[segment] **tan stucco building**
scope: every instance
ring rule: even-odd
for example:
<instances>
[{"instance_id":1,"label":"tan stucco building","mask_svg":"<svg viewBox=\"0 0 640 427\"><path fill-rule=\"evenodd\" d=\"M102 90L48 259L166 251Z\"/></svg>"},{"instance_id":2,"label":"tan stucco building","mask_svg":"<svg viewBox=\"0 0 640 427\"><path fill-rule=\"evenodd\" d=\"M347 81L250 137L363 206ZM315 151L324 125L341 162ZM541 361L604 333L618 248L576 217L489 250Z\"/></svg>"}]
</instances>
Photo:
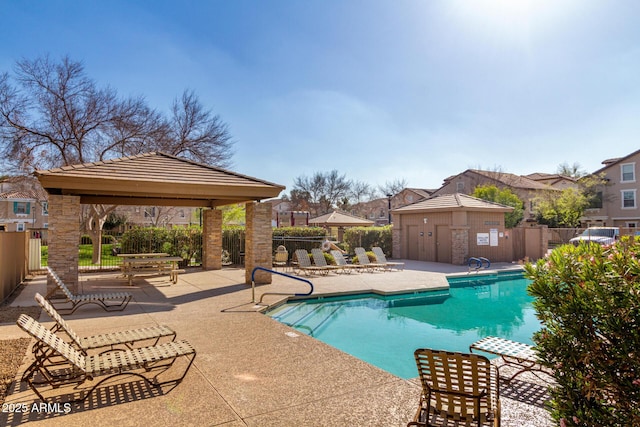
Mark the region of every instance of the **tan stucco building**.
<instances>
[{"instance_id":1,"label":"tan stucco building","mask_svg":"<svg viewBox=\"0 0 640 427\"><path fill-rule=\"evenodd\" d=\"M417 203L393 210L393 257L414 260L448 263L459 265L465 264L469 257L485 257L492 261L513 261L513 246L509 240L509 232L505 227L505 213L512 211L512 207L482 200L460 193L437 195Z\"/></svg>"}]
</instances>

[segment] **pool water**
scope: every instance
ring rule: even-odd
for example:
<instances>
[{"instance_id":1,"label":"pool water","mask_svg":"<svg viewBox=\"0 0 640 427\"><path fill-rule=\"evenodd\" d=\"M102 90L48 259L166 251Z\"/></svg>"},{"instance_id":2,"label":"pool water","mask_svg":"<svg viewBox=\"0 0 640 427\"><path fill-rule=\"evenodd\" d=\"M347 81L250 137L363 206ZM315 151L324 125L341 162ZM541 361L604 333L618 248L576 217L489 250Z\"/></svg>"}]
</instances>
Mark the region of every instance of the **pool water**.
<instances>
[{"instance_id":1,"label":"pool water","mask_svg":"<svg viewBox=\"0 0 640 427\"><path fill-rule=\"evenodd\" d=\"M531 335L541 327L532 307L533 298L529 296L526 291L529 281L520 274L511 273L448 279L451 289L443 291L434 291L388 296L372 294L361 294L356 296L317 298L294 301L279 306L267 313L271 317L298 330L402 378L412 378L418 376L413 355L415 349L424 347L444 350L468 352L469 345L478 339L491 335L531 344Z\"/></svg>"}]
</instances>

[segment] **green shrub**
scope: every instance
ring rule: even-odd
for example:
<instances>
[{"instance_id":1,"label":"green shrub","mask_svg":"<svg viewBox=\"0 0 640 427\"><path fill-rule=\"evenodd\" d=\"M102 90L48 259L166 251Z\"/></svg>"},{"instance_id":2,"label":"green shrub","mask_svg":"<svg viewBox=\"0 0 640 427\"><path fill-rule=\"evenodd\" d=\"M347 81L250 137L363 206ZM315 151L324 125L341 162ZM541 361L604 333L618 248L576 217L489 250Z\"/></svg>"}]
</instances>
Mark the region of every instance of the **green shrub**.
<instances>
[{"instance_id":1,"label":"green shrub","mask_svg":"<svg viewBox=\"0 0 640 427\"><path fill-rule=\"evenodd\" d=\"M186 260L191 260L193 257L199 264L202 254L202 232L199 226L192 226L188 227L175 227L171 229L156 227L139 227L129 230L122 235L121 240L121 249L122 253L157 253L162 252L167 253L172 256L179 256Z\"/></svg>"},{"instance_id":2,"label":"green shrub","mask_svg":"<svg viewBox=\"0 0 640 427\"><path fill-rule=\"evenodd\" d=\"M373 252L371 251L366 251L366 255L367 255L369 261L373 263L377 263L377 258ZM359 264L358 257L356 254L352 259L352 263Z\"/></svg>"},{"instance_id":3,"label":"green shrub","mask_svg":"<svg viewBox=\"0 0 640 427\"><path fill-rule=\"evenodd\" d=\"M594 244L566 245L556 248L548 258L526 266L526 275L533 281L528 292L535 297L534 306L543 326L533 337L542 364L553 370L557 385L552 388L551 414L563 426L625 426L640 425L640 262L640 244L626 238L607 248Z\"/></svg>"},{"instance_id":4,"label":"green shrub","mask_svg":"<svg viewBox=\"0 0 640 427\"><path fill-rule=\"evenodd\" d=\"M345 230L344 236L344 240L348 247L347 251L352 253L356 247L362 247L368 250L375 246L381 247L385 254L391 254L392 250L392 226L383 226L381 227L355 227Z\"/></svg>"},{"instance_id":5,"label":"green shrub","mask_svg":"<svg viewBox=\"0 0 640 427\"><path fill-rule=\"evenodd\" d=\"M337 265L335 258L329 253L325 252L323 253L327 264L330 265Z\"/></svg>"}]
</instances>

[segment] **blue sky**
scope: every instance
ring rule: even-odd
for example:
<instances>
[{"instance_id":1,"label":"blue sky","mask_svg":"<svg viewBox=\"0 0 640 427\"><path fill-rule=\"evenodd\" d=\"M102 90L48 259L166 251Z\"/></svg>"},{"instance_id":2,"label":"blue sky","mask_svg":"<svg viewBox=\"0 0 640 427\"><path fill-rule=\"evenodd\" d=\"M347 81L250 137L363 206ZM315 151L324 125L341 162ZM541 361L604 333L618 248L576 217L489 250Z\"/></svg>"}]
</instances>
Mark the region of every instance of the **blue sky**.
<instances>
[{"instance_id":1,"label":"blue sky","mask_svg":"<svg viewBox=\"0 0 640 427\"><path fill-rule=\"evenodd\" d=\"M16 60L48 54L55 58L67 55L84 63L87 73L101 85L110 85L122 95L142 95L156 108L167 110L172 100L185 89L195 90L203 104L222 117L229 126L236 146L232 170L292 187L294 177L337 169L349 178L375 185L402 178L412 187L438 188L444 178L469 168L498 169L509 173L555 172L559 164L577 162L587 171L599 170L602 160L626 155L640 148L640 3L636 0L403 0L125 1L28 1L0 0L0 72L11 70Z\"/></svg>"}]
</instances>

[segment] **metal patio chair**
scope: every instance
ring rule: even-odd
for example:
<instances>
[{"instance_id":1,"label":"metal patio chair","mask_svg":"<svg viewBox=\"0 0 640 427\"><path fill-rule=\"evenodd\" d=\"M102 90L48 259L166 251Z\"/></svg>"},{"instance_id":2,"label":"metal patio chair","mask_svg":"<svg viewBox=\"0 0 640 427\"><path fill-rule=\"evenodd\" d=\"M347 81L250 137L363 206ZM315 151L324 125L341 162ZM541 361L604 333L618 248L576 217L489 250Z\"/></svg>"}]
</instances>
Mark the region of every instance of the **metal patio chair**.
<instances>
[{"instance_id":1,"label":"metal patio chair","mask_svg":"<svg viewBox=\"0 0 640 427\"><path fill-rule=\"evenodd\" d=\"M405 263L403 262L396 262L388 261L383 251L380 247L372 247L372 252L376 255L377 263L382 264L386 266L386 268L390 270L394 268L397 270L403 270Z\"/></svg>"},{"instance_id":2,"label":"metal patio chair","mask_svg":"<svg viewBox=\"0 0 640 427\"><path fill-rule=\"evenodd\" d=\"M500 427L500 408L498 374L498 369L486 357L476 354L471 354L428 349L419 349L414 352L422 388L422 392L418 410L413 421L406 425L411 426L425 426L442 425L443 419L446 423L450 420L460 425L475 426L489 426Z\"/></svg>"},{"instance_id":3,"label":"metal patio chair","mask_svg":"<svg viewBox=\"0 0 640 427\"><path fill-rule=\"evenodd\" d=\"M313 248L311 251L314 263L317 266L327 270L327 272L340 270L340 267L336 265L331 265L327 264L323 251L319 248Z\"/></svg>"},{"instance_id":4,"label":"metal patio chair","mask_svg":"<svg viewBox=\"0 0 640 427\"><path fill-rule=\"evenodd\" d=\"M374 263L370 261L368 255L365 250L365 249L361 247L356 247L355 252L357 257L358 263L367 267L370 271L379 270L386 270L386 265L379 263Z\"/></svg>"},{"instance_id":5,"label":"metal patio chair","mask_svg":"<svg viewBox=\"0 0 640 427\"><path fill-rule=\"evenodd\" d=\"M83 401L104 382L121 375L131 375L141 378L151 386L160 387L169 384L178 384L184 379L196 356L196 351L186 340L173 341L154 346L105 353L89 356L84 355L28 315L22 314L17 321L17 325L41 344L34 347L33 355L35 360L24 372L21 381L26 382L42 401L47 401L38 388L43 387L57 388L66 385L75 385L74 389L85 382L104 377L89 389L83 397L74 401ZM157 376L166 371L178 358L183 356L189 360L183 375L175 379L159 381Z\"/></svg>"},{"instance_id":6,"label":"metal patio chair","mask_svg":"<svg viewBox=\"0 0 640 427\"><path fill-rule=\"evenodd\" d=\"M87 304L94 304L99 306L108 312L115 311L123 311L133 296L130 292L95 293L87 294L73 294L56 273L51 268L47 266L48 275L52 278L58 289L62 291L64 297L54 297L50 295L46 297L55 308L62 314L71 314L80 307ZM69 307L63 307L68 304L72 305Z\"/></svg>"},{"instance_id":7,"label":"metal patio chair","mask_svg":"<svg viewBox=\"0 0 640 427\"><path fill-rule=\"evenodd\" d=\"M336 261L337 266L341 268L343 272L350 273L354 271L362 270L364 268L368 268L364 265L358 264L348 264L341 251L335 250L331 250L330 254L331 253Z\"/></svg>"},{"instance_id":8,"label":"metal patio chair","mask_svg":"<svg viewBox=\"0 0 640 427\"><path fill-rule=\"evenodd\" d=\"M298 275L301 271L307 275L314 273L318 273L324 275L328 273L328 269L317 266L313 266L309 257L308 252L304 249L297 249L294 254L297 262L298 263L293 265L293 269Z\"/></svg>"},{"instance_id":9,"label":"metal patio chair","mask_svg":"<svg viewBox=\"0 0 640 427\"><path fill-rule=\"evenodd\" d=\"M121 350L116 346L124 346L129 349L133 348L135 343L142 342L148 342L148 345L156 345L162 337L172 341L176 339L176 332L164 325L159 325L100 334L93 335L88 337L81 337L77 335L70 326L60 315L50 303L41 294L35 293L35 299L38 303L56 323L51 330L53 333L61 331L65 333L71 340L72 345L81 352L86 355L88 350L109 348L104 351Z\"/></svg>"}]
</instances>

